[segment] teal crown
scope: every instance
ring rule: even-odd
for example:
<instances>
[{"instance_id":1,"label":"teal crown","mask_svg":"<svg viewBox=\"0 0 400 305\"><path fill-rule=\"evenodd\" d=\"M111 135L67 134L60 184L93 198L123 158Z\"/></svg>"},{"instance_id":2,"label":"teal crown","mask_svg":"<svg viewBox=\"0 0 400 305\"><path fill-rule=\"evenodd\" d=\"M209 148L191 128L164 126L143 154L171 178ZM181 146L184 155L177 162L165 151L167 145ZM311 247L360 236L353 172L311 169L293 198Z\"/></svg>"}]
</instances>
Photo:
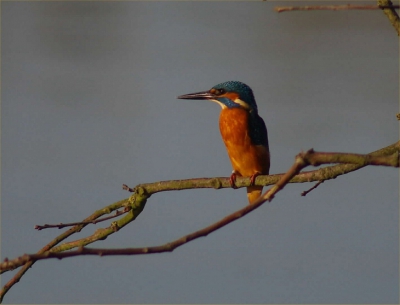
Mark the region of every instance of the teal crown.
<instances>
[{"instance_id":1,"label":"teal crown","mask_svg":"<svg viewBox=\"0 0 400 305\"><path fill-rule=\"evenodd\" d=\"M227 92L234 92L238 94L239 95L239 99L248 104L252 110L253 109L256 113L258 111L256 102L253 93L252 89L247 85L239 81L226 81L228 82L221 83L213 87L213 89L222 89L226 91Z\"/></svg>"}]
</instances>

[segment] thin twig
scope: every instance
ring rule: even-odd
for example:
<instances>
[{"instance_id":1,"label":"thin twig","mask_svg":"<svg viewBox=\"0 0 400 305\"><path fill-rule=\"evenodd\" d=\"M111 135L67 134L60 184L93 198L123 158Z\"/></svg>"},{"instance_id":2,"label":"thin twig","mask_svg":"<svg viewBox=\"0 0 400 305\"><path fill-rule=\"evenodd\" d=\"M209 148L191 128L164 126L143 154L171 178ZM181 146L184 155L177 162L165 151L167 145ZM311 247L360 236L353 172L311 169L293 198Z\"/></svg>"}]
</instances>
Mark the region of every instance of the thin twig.
<instances>
[{"instance_id":1,"label":"thin twig","mask_svg":"<svg viewBox=\"0 0 400 305\"><path fill-rule=\"evenodd\" d=\"M131 188L125 184L123 184L122 189L125 190L126 190L132 193L133 191L134 193L134 189Z\"/></svg>"},{"instance_id":2,"label":"thin twig","mask_svg":"<svg viewBox=\"0 0 400 305\"><path fill-rule=\"evenodd\" d=\"M295 6L287 7L277 7L273 8L279 13L281 12L296 11L302 11L325 10L337 11L340 10L383 10L383 11L397 32L398 36L400 36L400 19L396 9L399 9L400 7L399 5L395 5L389 0L378 0L378 5L352 5L348 4L346 5L328 5L324 6L320 5L312 6L301 6L293 7Z\"/></svg>"},{"instance_id":3,"label":"thin twig","mask_svg":"<svg viewBox=\"0 0 400 305\"><path fill-rule=\"evenodd\" d=\"M290 11L301 11L322 10L330 10L334 11L341 10L377 10L390 8L399 9L399 5L352 5L348 4L346 5L324 5L326 6L318 5L314 6L282 7L275 7L274 10L278 12L278 13Z\"/></svg>"},{"instance_id":4,"label":"thin twig","mask_svg":"<svg viewBox=\"0 0 400 305\"><path fill-rule=\"evenodd\" d=\"M39 230L50 228L56 228L61 229L65 227L69 227L79 225L86 224L95 224L111 219L115 218L130 211L131 207L126 207L122 210L117 210L114 215L108 216L103 218L91 220L92 221L86 221L70 223L62 224L64 223L57 224L53 224L35 225L34 229Z\"/></svg>"},{"instance_id":5,"label":"thin twig","mask_svg":"<svg viewBox=\"0 0 400 305\"><path fill-rule=\"evenodd\" d=\"M305 196L313 190L317 188L317 187L325 181L322 180L320 181L318 181L314 186L307 190L302 192L301 195L301 196Z\"/></svg>"},{"instance_id":6,"label":"thin twig","mask_svg":"<svg viewBox=\"0 0 400 305\"><path fill-rule=\"evenodd\" d=\"M0 302L2 302L5 294L11 289L11 287L15 285L34 263L34 261L30 261L23 266L3 287L0 292ZM43 253L50 250L56 245L67 238L73 234L78 232L87 225L85 224L81 225L78 225L71 228L54 239L41 249L37 253ZM83 221L89 221L96 218L100 217L105 214L107 214L123 206L125 206L128 201L127 199L124 199L97 211ZM1 270L0 274L10 269Z\"/></svg>"}]
</instances>

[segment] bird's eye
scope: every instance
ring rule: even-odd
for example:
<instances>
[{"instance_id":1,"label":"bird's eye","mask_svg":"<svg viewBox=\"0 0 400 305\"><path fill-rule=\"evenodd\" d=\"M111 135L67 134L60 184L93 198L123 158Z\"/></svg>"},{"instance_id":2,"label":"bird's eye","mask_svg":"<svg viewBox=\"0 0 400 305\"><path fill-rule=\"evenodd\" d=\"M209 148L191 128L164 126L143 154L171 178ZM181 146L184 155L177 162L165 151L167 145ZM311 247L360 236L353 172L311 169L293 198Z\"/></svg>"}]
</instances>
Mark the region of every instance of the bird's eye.
<instances>
[{"instance_id":1,"label":"bird's eye","mask_svg":"<svg viewBox=\"0 0 400 305\"><path fill-rule=\"evenodd\" d=\"M218 89L216 93L218 94L216 95L221 95L225 93L226 91L223 89Z\"/></svg>"}]
</instances>

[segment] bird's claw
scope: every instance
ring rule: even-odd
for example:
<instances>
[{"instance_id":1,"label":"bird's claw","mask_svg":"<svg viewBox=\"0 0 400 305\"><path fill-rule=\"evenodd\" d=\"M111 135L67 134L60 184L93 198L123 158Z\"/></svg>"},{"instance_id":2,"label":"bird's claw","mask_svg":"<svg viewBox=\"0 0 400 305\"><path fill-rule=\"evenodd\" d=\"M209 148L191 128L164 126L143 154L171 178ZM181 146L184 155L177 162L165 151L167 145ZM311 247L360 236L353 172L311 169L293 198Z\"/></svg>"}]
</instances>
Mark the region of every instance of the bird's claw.
<instances>
[{"instance_id":1,"label":"bird's claw","mask_svg":"<svg viewBox=\"0 0 400 305\"><path fill-rule=\"evenodd\" d=\"M230 185L233 189L237 189L237 187L235 183L236 182L236 178L237 176L235 172L232 172L232 173L229 180Z\"/></svg>"},{"instance_id":2,"label":"bird's claw","mask_svg":"<svg viewBox=\"0 0 400 305\"><path fill-rule=\"evenodd\" d=\"M257 177L258 176L261 174L257 172L251 176L250 179L250 186L253 186L255 184L255 180Z\"/></svg>"}]
</instances>

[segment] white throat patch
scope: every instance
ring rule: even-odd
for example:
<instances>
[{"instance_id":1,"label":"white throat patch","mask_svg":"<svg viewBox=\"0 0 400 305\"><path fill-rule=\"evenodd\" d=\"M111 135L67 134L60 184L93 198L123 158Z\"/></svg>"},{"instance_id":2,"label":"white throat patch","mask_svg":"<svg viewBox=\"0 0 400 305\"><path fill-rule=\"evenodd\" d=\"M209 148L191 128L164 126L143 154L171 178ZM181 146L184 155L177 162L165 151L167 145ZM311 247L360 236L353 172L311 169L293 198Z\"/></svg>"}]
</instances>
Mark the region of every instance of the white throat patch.
<instances>
[{"instance_id":1,"label":"white throat patch","mask_svg":"<svg viewBox=\"0 0 400 305\"><path fill-rule=\"evenodd\" d=\"M219 101L214 99L209 100L213 102L214 102L220 105L222 109L227 108L227 106Z\"/></svg>"}]
</instances>

